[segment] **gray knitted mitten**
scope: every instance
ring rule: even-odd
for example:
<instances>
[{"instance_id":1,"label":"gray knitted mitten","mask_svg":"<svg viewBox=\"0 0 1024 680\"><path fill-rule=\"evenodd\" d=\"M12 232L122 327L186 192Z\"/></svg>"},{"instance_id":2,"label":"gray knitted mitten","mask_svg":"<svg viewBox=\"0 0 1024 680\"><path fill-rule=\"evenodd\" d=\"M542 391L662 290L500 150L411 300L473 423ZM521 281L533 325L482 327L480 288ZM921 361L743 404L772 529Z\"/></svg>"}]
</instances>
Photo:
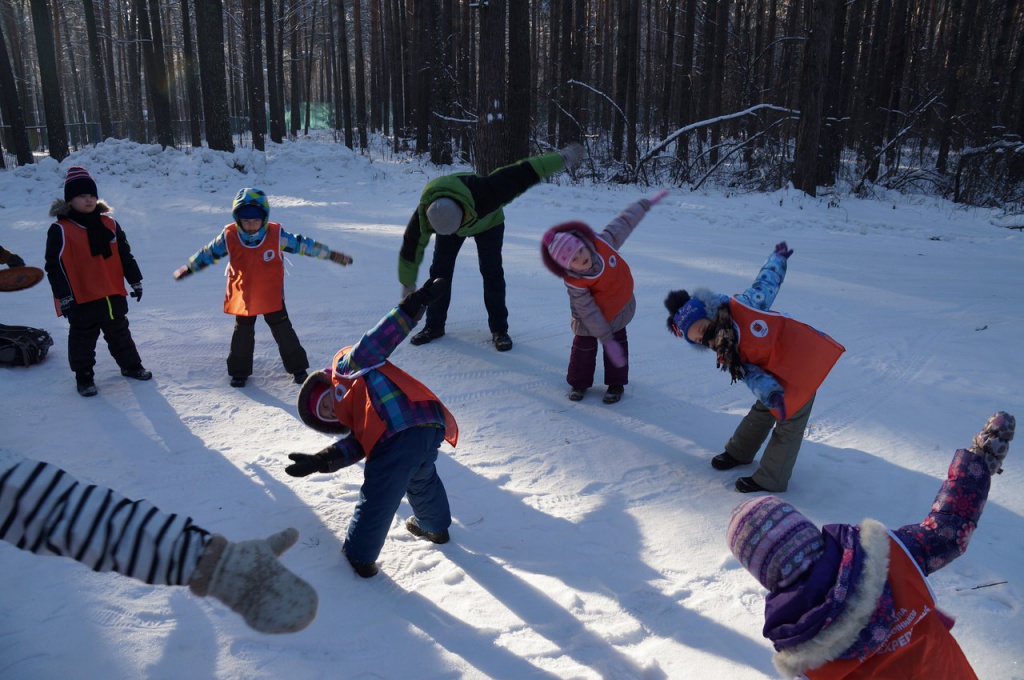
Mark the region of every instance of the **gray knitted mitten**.
<instances>
[{"instance_id":1,"label":"gray knitted mitten","mask_svg":"<svg viewBox=\"0 0 1024 680\"><path fill-rule=\"evenodd\" d=\"M1008 453L1009 443L1014 438L1015 424L1015 417L1005 412L999 411L989 418L982 430L974 436L972 450L983 456L991 474L1002 473L1002 463Z\"/></svg>"},{"instance_id":2,"label":"gray knitted mitten","mask_svg":"<svg viewBox=\"0 0 1024 680\"><path fill-rule=\"evenodd\" d=\"M558 151L562 157L564 164L566 170L571 170L577 166L583 160L584 150L581 144L577 142L573 142Z\"/></svg>"},{"instance_id":3,"label":"gray knitted mitten","mask_svg":"<svg viewBox=\"0 0 1024 680\"><path fill-rule=\"evenodd\" d=\"M213 596L242 616L253 629L265 633L284 633L300 631L310 624L316 615L318 599L315 589L281 564L277 558L298 540L298 530L289 528L263 539L229 543L223 536L214 535L203 553L189 582L190 589L200 597Z\"/></svg>"}]
</instances>

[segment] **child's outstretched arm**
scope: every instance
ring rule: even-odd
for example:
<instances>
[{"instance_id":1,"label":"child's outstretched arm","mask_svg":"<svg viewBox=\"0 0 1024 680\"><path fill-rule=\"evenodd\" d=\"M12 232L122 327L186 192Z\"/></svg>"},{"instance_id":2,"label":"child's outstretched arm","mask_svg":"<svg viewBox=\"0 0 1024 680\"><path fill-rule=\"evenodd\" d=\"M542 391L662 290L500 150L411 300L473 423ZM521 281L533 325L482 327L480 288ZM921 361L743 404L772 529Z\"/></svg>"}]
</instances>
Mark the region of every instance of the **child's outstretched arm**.
<instances>
[{"instance_id":1,"label":"child's outstretched arm","mask_svg":"<svg viewBox=\"0 0 1024 680\"><path fill-rule=\"evenodd\" d=\"M179 268L173 273L173 277L177 280L210 266L228 255L228 250L225 234L223 230L216 238L189 258L188 263Z\"/></svg>"},{"instance_id":2,"label":"child's outstretched arm","mask_svg":"<svg viewBox=\"0 0 1024 680\"><path fill-rule=\"evenodd\" d=\"M641 198L628 206L605 227L601 234L601 238L618 251L652 207L661 201L668 192L663 189L649 197Z\"/></svg>"},{"instance_id":3,"label":"child's outstretched arm","mask_svg":"<svg viewBox=\"0 0 1024 680\"><path fill-rule=\"evenodd\" d=\"M788 257L794 252L783 241L776 245L774 252L769 256L752 285L736 297L741 302L749 306L765 311L770 310L787 272Z\"/></svg>"},{"instance_id":4,"label":"child's outstretched arm","mask_svg":"<svg viewBox=\"0 0 1024 680\"><path fill-rule=\"evenodd\" d=\"M292 453L287 456L293 462L284 469L288 475L295 477L305 477L315 472L324 473L332 473L352 465L365 458L365 452L355 437L348 436L314 454Z\"/></svg>"},{"instance_id":5,"label":"child's outstretched arm","mask_svg":"<svg viewBox=\"0 0 1024 680\"><path fill-rule=\"evenodd\" d=\"M428 281L419 289L407 296L394 308L379 321L375 327L366 332L354 346L337 363L332 369L339 375L354 376L382 364L411 332L430 303L441 295L448 284L444 279L439 278Z\"/></svg>"},{"instance_id":6,"label":"child's outstretched arm","mask_svg":"<svg viewBox=\"0 0 1024 680\"><path fill-rule=\"evenodd\" d=\"M955 451L947 476L940 489L927 516L920 524L905 525L894 532L926 575L944 567L965 552L985 506L993 474L999 473L1015 429L1015 418L1006 412L998 412L989 418L982 430L975 437L972 446Z\"/></svg>"},{"instance_id":7,"label":"child's outstretched arm","mask_svg":"<svg viewBox=\"0 0 1024 680\"><path fill-rule=\"evenodd\" d=\"M353 260L350 256L340 251L334 251L327 246L313 239L299 235L294 235L282 228L280 245L282 251L322 259L328 259L344 266L351 264Z\"/></svg>"}]
</instances>

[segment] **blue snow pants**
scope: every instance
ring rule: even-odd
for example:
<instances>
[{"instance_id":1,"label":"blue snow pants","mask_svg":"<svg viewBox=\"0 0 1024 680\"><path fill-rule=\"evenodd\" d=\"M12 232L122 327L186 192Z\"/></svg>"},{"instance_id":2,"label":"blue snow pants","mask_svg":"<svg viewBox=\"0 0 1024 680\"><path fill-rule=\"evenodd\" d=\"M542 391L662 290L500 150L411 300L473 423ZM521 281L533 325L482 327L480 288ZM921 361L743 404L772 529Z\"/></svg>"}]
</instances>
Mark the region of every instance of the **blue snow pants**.
<instances>
[{"instance_id":1,"label":"blue snow pants","mask_svg":"<svg viewBox=\"0 0 1024 680\"><path fill-rule=\"evenodd\" d=\"M435 466L439 448L444 439L445 429L421 426L408 428L377 444L364 464L364 480L343 547L346 557L355 562L376 562L403 496L407 498L420 527L427 532L439 532L448 528L452 522L446 491Z\"/></svg>"}]
</instances>

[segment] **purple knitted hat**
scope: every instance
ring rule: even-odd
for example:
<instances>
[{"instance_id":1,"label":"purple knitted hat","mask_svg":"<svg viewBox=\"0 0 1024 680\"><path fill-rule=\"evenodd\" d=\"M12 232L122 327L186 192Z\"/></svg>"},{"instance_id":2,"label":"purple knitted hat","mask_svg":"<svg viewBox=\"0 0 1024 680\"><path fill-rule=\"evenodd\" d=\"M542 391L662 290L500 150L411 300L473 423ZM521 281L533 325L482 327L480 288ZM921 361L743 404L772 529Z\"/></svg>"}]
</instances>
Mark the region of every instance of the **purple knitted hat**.
<instances>
[{"instance_id":1,"label":"purple knitted hat","mask_svg":"<svg viewBox=\"0 0 1024 680\"><path fill-rule=\"evenodd\" d=\"M727 539L731 552L748 571L768 590L774 592L793 583L820 557L824 549L824 543L819 529L791 505L773 495L744 501L733 510L727 530Z\"/></svg>"}]
</instances>

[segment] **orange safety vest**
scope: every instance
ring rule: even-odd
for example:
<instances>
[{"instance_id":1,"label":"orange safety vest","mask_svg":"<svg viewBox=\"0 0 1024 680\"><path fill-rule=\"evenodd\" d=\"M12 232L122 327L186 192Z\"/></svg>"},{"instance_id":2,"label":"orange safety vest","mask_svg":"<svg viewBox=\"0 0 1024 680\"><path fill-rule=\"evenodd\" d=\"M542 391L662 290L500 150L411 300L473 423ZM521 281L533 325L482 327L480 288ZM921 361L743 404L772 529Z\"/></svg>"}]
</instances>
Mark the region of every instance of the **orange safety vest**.
<instances>
[{"instance_id":1,"label":"orange safety vest","mask_svg":"<svg viewBox=\"0 0 1024 680\"><path fill-rule=\"evenodd\" d=\"M67 278L76 302L80 304L97 300L114 295L126 296L123 266L119 255L115 221L110 217L102 214L101 219L102 225L111 231L111 256L107 258L91 255L86 227L66 217L58 218L57 223L61 228L63 237L63 245L59 256L62 268ZM61 316L58 305L57 314Z\"/></svg>"},{"instance_id":2,"label":"orange safety vest","mask_svg":"<svg viewBox=\"0 0 1024 680\"><path fill-rule=\"evenodd\" d=\"M336 416L341 424L349 427L369 459L376 444L386 429L386 425L374 409L370 399L363 374L370 370L379 370L401 390L409 400L414 402L433 401L441 405L445 419L445 440L455 448L458 438L458 426L452 414L436 395L419 381L386 360L382 364L362 371L355 378L347 378L339 375L338 371L332 371L332 384L334 388L333 404ZM346 347L339 351L333 359L332 366L336 366L352 348Z\"/></svg>"},{"instance_id":3,"label":"orange safety vest","mask_svg":"<svg viewBox=\"0 0 1024 680\"><path fill-rule=\"evenodd\" d=\"M772 374L784 389L784 402L787 414L794 414L810 400L844 351L844 347L829 336L808 325L777 312L757 310L733 298L729 302L729 310L739 330L738 353L743 362L756 365Z\"/></svg>"},{"instance_id":4,"label":"orange safety vest","mask_svg":"<svg viewBox=\"0 0 1024 680\"><path fill-rule=\"evenodd\" d=\"M224 304L224 313L241 316L255 316L275 312L283 309L284 293L284 266L280 243L281 224L268 221L266 235L258 245L250 246L243 243L238 233L239 227L234 222L225 227L225 238L230 260L227 270L227 283Z\"/></svg>"},{"instance_id":5,"label":"orange safety vest","mask_svg":"<svg viewBox=\"0 0 1024 680\"><path fill-rule=\"evenodd\" d=\"M564 280L567 284L579 288L588 288L607 321L612 321L632 299L634 291L634 283L629 266L618 254L616 250L599 237L594 240L597 256L603 260L604 265L597 275L588 277L566 276Z\"/></svg>"},{"instance_id":6,"label":"orange safety vest","mask_svg":"<svg viewBox=\"0 0 1024 680\"><path fill-rule=\"evenodd\" d=\"M924 575L901 543L890 534L890 563L888 581L892 589L898 620L891 628L889 636L873 655L865 659L835 660L805 674L813 680L978 680L962 650L936 611L934 596Z\"/></svg>"}]
</instances>

